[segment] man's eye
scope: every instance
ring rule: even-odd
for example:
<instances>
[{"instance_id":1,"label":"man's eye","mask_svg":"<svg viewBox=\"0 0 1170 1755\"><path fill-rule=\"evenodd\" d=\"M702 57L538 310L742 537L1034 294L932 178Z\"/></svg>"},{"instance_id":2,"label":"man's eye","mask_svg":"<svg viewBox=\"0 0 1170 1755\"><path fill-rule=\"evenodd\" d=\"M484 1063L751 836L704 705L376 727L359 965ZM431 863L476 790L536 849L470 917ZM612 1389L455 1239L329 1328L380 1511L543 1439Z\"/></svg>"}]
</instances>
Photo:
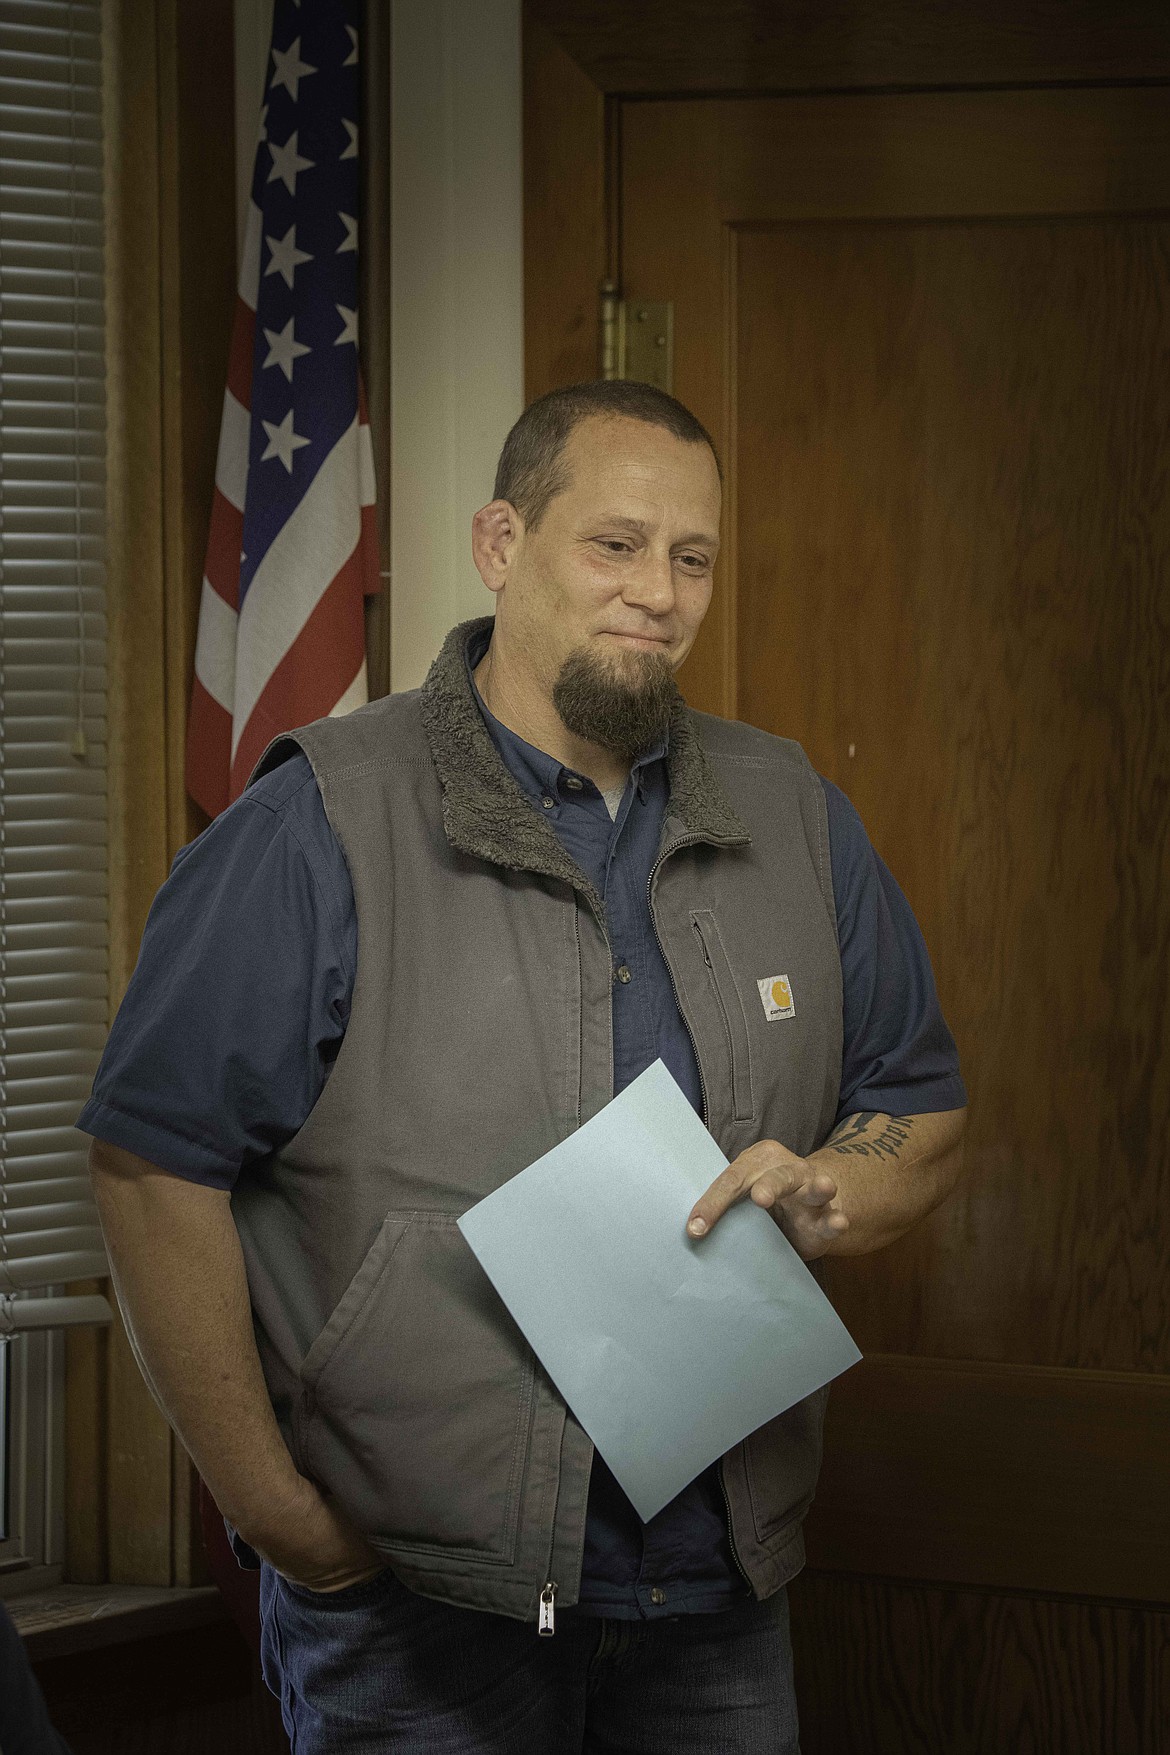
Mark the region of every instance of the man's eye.
<instances>
[{"instance_id":1,"label":"man's eye","mask_svg":"<svg viewBox=\"0 0 1170 1755\"><path fill-rule=\"evenodd\" d=\"M612 551L621 552L632 552L632 545L620 539L599 539L600 545Z\"/></svg>"},{"instance_id":2,"label":"man's eye","mask_svg":"<svg viewBox=\"0 0 1170 1755\"><path fill-rule=\"evenodd\" d=\"M691 570L705 570L709 564L705 556L691 554L680 556L681 560L686 563Z\"/></svg>"}]
</instances>

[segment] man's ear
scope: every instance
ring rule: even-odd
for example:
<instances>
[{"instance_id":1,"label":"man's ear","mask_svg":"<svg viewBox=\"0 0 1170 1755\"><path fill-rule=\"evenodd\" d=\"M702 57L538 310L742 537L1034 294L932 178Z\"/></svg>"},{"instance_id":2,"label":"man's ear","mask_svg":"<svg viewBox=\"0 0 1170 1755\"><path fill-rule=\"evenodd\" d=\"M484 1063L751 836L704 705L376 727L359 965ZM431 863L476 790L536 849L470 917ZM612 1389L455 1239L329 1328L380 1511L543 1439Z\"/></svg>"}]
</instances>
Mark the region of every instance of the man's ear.
<instances>
[{"instance_id":1,"label":"man's ear","mask_svg":"<svg viewBox=\"0 0 1170 1755\"><path fill-rule=\"evenodd\" d=\"M474 514L472 526L472 549L475 565L485 585L494 592L501 590L505 583L516 549L517 542L523 535L523 520L515 508L506 500L495 500Z\"/></svg>"}]
</instances>

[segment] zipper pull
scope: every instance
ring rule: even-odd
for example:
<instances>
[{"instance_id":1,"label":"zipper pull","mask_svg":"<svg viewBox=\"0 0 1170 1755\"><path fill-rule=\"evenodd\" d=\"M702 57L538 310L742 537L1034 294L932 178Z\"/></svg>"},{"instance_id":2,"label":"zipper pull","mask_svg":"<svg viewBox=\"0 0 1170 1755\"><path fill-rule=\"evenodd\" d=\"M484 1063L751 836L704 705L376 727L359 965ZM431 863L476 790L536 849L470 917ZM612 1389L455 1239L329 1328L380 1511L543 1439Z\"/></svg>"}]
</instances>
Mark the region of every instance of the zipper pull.
<instances>
[{"instance_id":1,"label":"zipper pull","mask_svg":"<svg viewBox=\"0 0 1170 1755\"><path fill-rule=\"evenodd\" d=\"M554 1606L557 1584L551 1581L546 1583L541 1593L538 1632L540 1636L552 1636L555 1632Z\"/></svg>"}]
</instances>

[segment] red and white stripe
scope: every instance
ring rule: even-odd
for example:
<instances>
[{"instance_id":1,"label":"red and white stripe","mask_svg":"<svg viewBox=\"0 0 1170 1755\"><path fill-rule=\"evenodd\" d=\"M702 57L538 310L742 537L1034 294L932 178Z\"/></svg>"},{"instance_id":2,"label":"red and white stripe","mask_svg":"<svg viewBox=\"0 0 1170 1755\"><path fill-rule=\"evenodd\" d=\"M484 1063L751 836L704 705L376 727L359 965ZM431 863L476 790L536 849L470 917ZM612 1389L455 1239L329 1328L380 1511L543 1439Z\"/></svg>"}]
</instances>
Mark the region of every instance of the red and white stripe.
<instances>
[{"instance_id":1,"label":"red and white stripe","mask_svg":"<svg viewBox=\"0 0 1170 1755\"><path fill-rule=\"evenodd\" d=\"M379 589L373 456L364 391L359 381L359 414L331 451L252 578L241 614L239 600L240 562L248 470L252 360L260 268L261 212L251 201L234 320L200 608L186 757L186 790L213 817L241 794L254 764L273 736L323 716L343 714L368 700L363 598Z\"/></svg>"}]
</instances>

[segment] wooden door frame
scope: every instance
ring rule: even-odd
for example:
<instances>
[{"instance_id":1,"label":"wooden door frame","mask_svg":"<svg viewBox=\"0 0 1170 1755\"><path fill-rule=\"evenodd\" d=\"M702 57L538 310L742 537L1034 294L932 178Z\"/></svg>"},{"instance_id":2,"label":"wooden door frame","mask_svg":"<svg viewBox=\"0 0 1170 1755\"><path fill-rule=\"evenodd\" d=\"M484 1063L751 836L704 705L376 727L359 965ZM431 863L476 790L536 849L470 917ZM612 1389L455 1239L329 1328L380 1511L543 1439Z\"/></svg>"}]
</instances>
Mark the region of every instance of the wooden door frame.
<instances>
[{"instance_id":1,"label":"wooden door frame","mask_svg":"<svg viewBox=\"0 0 1170 1755\"><path fill-rule=\"evenodd\" d=\"M822 16L766 0L731 10L720 0L651 0L633 9L623 0L524 0L522 36L524 201L525 393L529 401L546 390L597 374L597 302L599 282L619 269L621 111L624 102L691 96L784 95L1117 83L1137 86L1170 82L1170 11L1158 0L1129 0L1123 8L1097 0L1079 0L1053 33L1051 9L1035 0L977 0L941 8L932 0L855 0Z\"/></svg>"},{"instance_id":2,"label":"wooden door frame","mask_svg":"<svg viewBox=\"0 0 1170 1755\"><path fill-rule=\"evenodd\" d=\"M1073 0L1061 7L1057 32L1052 8L1038 0L953 0L941 8L935 0L845 0L831 8L810 8L779 0L638 0L525 0L530 16L553 34L596 89L605 93L644 97L822 94L872 90L956 89L1019 85L1142 84L1170 81L1170 18L1160 0Z\"/></svg>"},{"instance_id":3,"label":"wooden door frame","mask_svg":"<svg viewBox=\"0 0 1170 1755\"><path fill-rule=\"evenodd\" d=\"M730 11L720 0L653 0L633 11L620 0L524 0L522 25L525 402L553 388L598 376L598 298L601 281L622 279L621 167L623 115L628 104L689 98L875 96L884 92L966 92L974 102L989 87L1071 87L1116 82L1135 89L1170 83L1170 12L1149 0L1132 0L1123 16L1096 0L1084 0L1055 40L1047 10L1036 0L939 8L928 0L853 0L849 9L811 23L766 0ZM733 503L727 543L717 573L717 604L705 639L689 661L683 684L695 704L734 718L737 709ZM728 458L730 493L734 499L734 458ZM719 423L730 432L730 410Z\"/></svg>"}]
</instances>

